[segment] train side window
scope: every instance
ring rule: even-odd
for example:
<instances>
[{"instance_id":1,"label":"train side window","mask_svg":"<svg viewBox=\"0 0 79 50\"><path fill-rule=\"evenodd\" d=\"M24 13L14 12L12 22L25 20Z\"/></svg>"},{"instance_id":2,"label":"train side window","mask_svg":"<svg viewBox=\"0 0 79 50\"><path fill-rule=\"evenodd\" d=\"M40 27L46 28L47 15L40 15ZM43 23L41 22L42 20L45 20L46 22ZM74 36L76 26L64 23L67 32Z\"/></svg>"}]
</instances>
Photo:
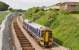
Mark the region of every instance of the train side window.
<instances>
[{"instance_id":1,"label":"train side window","mask_svg":"<svg viewBox=\"0 0 79 50\"><path fill-rule=\"evenodd\" d=\"M44 37L44 31L41 32L41 37Z\"/></svg>"},{"instance_id":2,"label":"train side window","mask_svg":"<svg viewBox=\"0 0 79 50\"><path fill-rule=\"evenodd\" d=\"M52 31L49 31L49 37L52 37Z\"/></svg>"},{"instance_id":3,"label":"train side window","mask_svg":"<svg viewBox=\"0 0 79 50\"><path fill-rule=\"evenodd\" d=\"M38 29L39 36L40 38L41 34L40 29L39 31Z\"/></svg>"}]
</instances>

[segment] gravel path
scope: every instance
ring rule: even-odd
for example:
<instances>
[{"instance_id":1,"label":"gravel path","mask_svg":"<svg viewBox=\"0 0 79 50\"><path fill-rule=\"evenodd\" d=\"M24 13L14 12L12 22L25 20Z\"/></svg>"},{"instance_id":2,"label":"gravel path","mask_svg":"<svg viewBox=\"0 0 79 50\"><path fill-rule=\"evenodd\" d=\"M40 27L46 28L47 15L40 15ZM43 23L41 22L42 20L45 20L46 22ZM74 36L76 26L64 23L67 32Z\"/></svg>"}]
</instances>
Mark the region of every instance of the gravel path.
<instances>
[{"instance_id":1,"label":"gravel path","mask_svg":"<svg viewBox=\"0 0 79 50\"><path fill-rule=\"evenodd\" d=\"M12 14L8 16L6 21L5 22L4 27L5 27L2 33L2 50L12 50L10 43L11 40L10 35L11 34L10 29L10 25L12 20L13 14Z\"/></svg>"}]
</instances>

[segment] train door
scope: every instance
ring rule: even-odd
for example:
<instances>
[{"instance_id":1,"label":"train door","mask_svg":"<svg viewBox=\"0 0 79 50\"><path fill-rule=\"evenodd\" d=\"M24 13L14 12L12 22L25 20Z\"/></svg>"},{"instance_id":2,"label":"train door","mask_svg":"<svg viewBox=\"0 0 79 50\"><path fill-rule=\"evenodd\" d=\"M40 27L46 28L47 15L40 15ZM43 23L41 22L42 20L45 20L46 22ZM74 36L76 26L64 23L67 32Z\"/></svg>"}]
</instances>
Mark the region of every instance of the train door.
<instances>
[{"instance_id":1,"label":"train door","mask_svg":"<svg viewBox=\"0 0 79 50\"><path fill-rule=\"evenodd\" d=\"M49 39L48 31L44 31L44 45L47 46L49 42L48 43Z\"/></svg>"},{"instance_id":2,"label":"train door","mask_svg":"<svg viewBox=\"0 0 79 50\"><path fill-rule=\"evenodd\" d=\"M52 31L51 31L46 30L42 32L42 35L44 46L48 46L52 45Z\"/></svg>"},{"instance_id":3,"label":"train door","mask_svg":"<svg viewBox=\"0 0 79 50\"><path fill-rule=\"evenodd\" d=\"M41 33L41 41L43 46L48 45L48 43L49 39L47 38L49 38L48 33L49 32L43 31Z\"/></svg>"}]
</instances>

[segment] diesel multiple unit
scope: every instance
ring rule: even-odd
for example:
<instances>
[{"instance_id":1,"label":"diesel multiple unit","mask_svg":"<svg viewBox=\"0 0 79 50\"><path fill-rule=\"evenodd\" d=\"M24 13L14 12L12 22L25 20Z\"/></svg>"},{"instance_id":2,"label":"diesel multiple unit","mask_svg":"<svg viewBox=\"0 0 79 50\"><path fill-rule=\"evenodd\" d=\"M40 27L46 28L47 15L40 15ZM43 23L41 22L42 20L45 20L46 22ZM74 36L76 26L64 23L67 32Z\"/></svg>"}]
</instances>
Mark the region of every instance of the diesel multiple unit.
<instances>
[{"instance_id":1,"label":"diesel multiple unit","mask_svg":"<svg viewBox=\"0 0 79 50\"><path fill-rule=\"evenodd\" d=\"M45 47L48 46L52 46L53 41L52 34L52 30L51 30L48 28L44 26L42 26L33 22L30 21L26 19L25 21L24 19L23 26L26 30L30 32L30 33L37 41L40 45Z\"/></svg>"}]
</instances>

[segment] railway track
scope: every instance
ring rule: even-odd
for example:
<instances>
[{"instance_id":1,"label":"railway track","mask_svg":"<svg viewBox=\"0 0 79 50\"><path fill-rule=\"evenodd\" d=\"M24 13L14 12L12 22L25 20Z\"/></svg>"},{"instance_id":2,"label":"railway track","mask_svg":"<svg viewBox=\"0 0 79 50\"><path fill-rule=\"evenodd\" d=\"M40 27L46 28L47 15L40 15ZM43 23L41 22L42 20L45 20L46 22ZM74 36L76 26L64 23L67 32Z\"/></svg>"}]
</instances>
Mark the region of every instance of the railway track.
<instances>
[{"instance_id":1,"label":"railway track","mask_svg":"<svg viewBox=\"0 0 79 50\"><path fill-rule=\"evenodd\" d=\"M14 29L19 42L21 47L21 50L35 50L32 46L28 39L27 39L19 27L16 21L14 21L13 24ZM16 46L15 45L15 47L16 47Z\"/></svg>"}]
</instances>

